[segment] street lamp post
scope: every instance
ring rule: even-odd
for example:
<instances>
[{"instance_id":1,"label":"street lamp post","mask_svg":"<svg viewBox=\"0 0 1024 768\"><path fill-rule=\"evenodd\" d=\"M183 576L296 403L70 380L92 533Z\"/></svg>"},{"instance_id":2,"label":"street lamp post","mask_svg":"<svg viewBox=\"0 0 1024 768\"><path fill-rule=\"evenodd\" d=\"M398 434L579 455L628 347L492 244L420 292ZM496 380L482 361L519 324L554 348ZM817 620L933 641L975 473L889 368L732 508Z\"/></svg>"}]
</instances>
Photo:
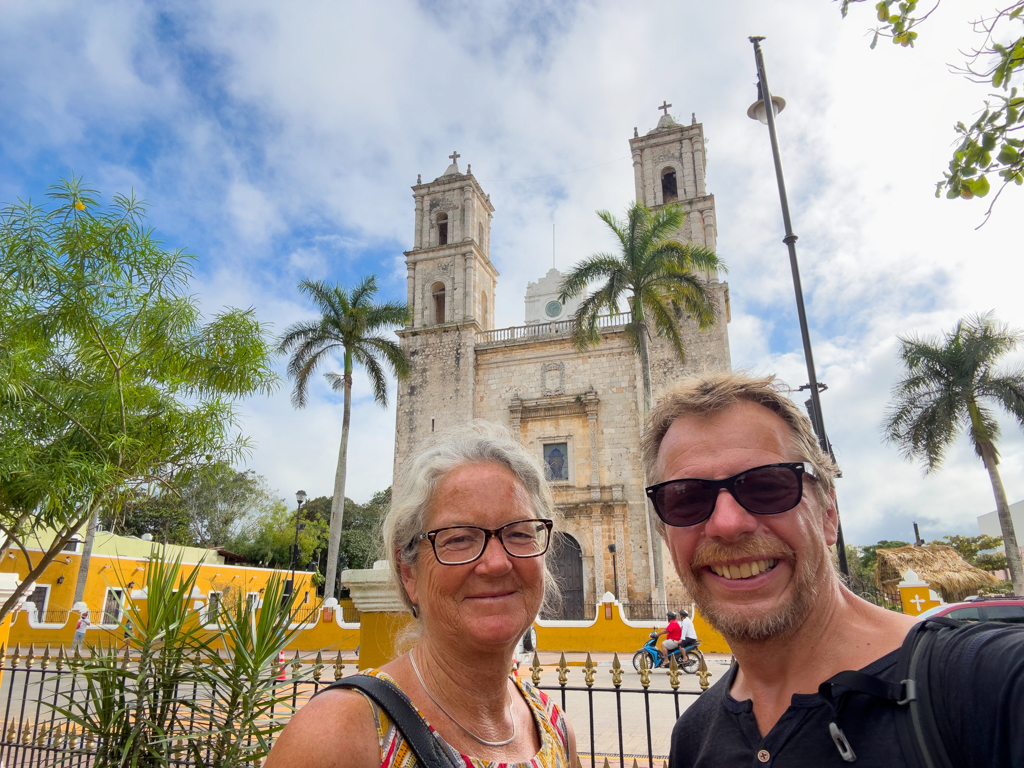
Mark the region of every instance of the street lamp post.
<instances>
[{"instance_id":1,"label":"street lamp post","mask_svg":"<svg viewBox=\"0 0 1024 768\"><path fill-rule=\"evenodd\" d=\"M617 567L616 552L616 544L613 543L608 545L608 552L612 555L613 577L614 591L615 599L619 600L618 587Z\"/></svg>"},{"instance_id":2,"label":"street lamp post","mask_svg":"<svg viewBox=\"0 0 1024 768\"><path fill-rule=\"evenodd\" d=\"M308 496L304 490L298 490L295 495L297 502L296 523L294 540L291 555L291 564L290 562L291 577L287 584L286 595L290 595L294 593L295 572L298 548L298 537L300 530L300 517L302 506Z\"/></svg>"},{"instance_id":3,"label":"street lamp post","mask_svg":"<svg viewBox=\"0 0 1024 768\"><path fill-rule=\"evenodd\" d=\"M765 37L751 36L758 75L758 99L747 111L748 116L768 126L780 198L785 234L783 240L788 249L808 378L811 403L811 422L823 451L832 454L825 430L819 394L819 385L816 376L795 246L797 235L793 232L775 124L775 116L785 108L785 100L771 95L768 83L760 43ZM844 575L849 576L844 539L837 509L837 546L840 569Z\"/></svg>"}]
</instances>

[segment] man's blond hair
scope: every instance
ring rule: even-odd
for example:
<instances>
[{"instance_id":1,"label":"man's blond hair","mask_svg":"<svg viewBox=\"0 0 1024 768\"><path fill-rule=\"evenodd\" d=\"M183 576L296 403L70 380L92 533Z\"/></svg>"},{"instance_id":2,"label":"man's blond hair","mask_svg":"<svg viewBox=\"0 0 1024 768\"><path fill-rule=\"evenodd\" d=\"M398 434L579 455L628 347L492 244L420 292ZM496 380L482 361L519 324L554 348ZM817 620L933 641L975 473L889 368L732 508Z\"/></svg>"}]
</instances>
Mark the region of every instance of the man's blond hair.
<instances>
[{"instance_id":1,"label":"man's blond hair","mask_svg":"<svg viewBox=\"0 0 1024 768\"><path fill-rule=\"evenodd\" d=\"M793 449L797 460L810 463L816 471L819 480L811 484L819 500L827 508L830 504L837 470L831 458L822 451L809 419L787 395L790 389L773 376L753 377L744 374L728 372L709 374L682 381L658 401L651 412L648 426L641 438L642 460L648 484L655 484L662 481L659 471L658 458L661 444L668 430L675 421L684 417L707 418L743 402L749 402L762 406L781 418L790 429Z\"/></svg>"}]
</instances>

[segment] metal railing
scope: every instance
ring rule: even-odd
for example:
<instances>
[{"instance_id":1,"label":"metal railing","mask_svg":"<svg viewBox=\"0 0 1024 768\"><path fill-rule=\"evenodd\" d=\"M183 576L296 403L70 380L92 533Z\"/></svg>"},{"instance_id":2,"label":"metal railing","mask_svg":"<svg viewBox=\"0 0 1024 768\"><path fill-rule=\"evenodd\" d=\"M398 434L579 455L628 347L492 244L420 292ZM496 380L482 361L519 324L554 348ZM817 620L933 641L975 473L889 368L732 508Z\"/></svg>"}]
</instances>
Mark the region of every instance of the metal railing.
<instances>
[{"instance_id":1,"label":"metal railing","mask_svg":"<svg viewBox=\"0 0 1024 768\"><path fill-rule=\"evenodd\" d=\"M875 587L869 586L861 586L859 587L850 587L855 594L874 604L896 612L903 612L902 602L898 591L892 592Z\"/></svg>"},{"instance_id":2,"label":"metal railing","mask_svg":"<svg viewBox=\"0 0 1024 768\"><path fill-rule=\"evenodd\" d=\"M656 602L652 600L636 600L632 601L621 601L620 606L626 619L633 621L652 621L664 623L667 621L666 616L667 612L671 611L675 612L688 607L675 603Z\"/></svg>"},{"instance_id":3,"label":"metal railing","mask_svg":"<svg viewBox=\"0 0 1024 768\"><path fill-rule=\"evenodd\" d=\"M598 667L588 655L583 667L569 667L563 653L552 680L535 653L532 665L518 674L530 676L534 685L552 695L575 724L581 765L596 768L606 759L622 768L644 757L649 768L667 757L667 737L683 709L708 687L711 674L702 655L697 673L701 690L681 688L684 676L673 660L664 678L647 669L646 656L639 672L639 685L624 683L624 673L632 677L636 673L622 666L616 654L610 666ZM4 658L0 647L2 725L0 729L0 764L20 768L41 768L58 765L78 768L95 765L101 745L93 733L84 733L55 709L71 699L86 700L82 669L89 659L68 654L62 647L55 655L48 647L41 656L31 650L24 655L17 649ZM288 702L270 713L268 725L282 725L321 688L342 677L354 664L338 652L333 663L324 661L322 653L303 658L297 651L291 661L273 665L272 672ZM189 751L197 749L207 764L211 763L211 724L202 719L204 691L189 690L196 706L179 719L180 732L169 734L166 746L170 765L184 767L197 765ZM627 751L626 744L643 722L645 751ZM595 675L599 670L611 674L612 685L599 685ZM614 712L615 729L597 722ZM126 658L126 669L135 668L138 659ZM570 678L582 675L582 683L570 683ZM652 727L653 719L670 720L656 724L657 734Z\"/></svg>"},{"instance_id":4,"label":"metal railing","mask_svg":"<svg viewBox=\"0 0 1024 768\"><path fill-rule=\"evenodd\" d=\"M574 325L572 320L563 320L555 322L548 322L483 331L477 333L476 342L480 344L532 339L543 336L562 335L568 335L572 333ZM627 312L600 316L597 321L597 325L600 330L619 328L630 322L632 316Z\"/></svg>"}]
</instances>

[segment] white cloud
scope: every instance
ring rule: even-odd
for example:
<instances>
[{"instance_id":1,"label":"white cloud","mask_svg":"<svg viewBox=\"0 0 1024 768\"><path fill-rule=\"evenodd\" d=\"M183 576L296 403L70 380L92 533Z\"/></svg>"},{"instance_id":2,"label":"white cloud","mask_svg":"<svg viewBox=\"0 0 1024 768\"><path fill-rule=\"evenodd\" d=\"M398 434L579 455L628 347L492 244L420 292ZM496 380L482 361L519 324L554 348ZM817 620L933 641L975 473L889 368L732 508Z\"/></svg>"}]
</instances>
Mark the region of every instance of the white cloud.
<instances>
[{"instance_id":1,"label":"white cloud","mask_svg":"<svg viewBox=\"0 0 1024 768\"><path fill-rule=\"evenodd\" d=\"M40 193L55 173L82 172L107 194L133 187L154 205L152 223L172 247L183 245L202 256L195 288L209 312L223 305L253 306L277 331L312 312L294 288L302 276L351 284L364 274L377 273L383 298L405 299L403 251L412 243L412 183L440 175L457 148L495 204L492 257L500 273L495 320L502 325L522 324L524 286L549 269L553 221L560 267L612 245L594 210L623 211L634 190L627 138L654 126L662 98L685 123L695 111L708 139L708 190L716 195L720 253L730 266L733 365L756 372L775 372L796 387L806 379L767 131L744 116L756 80L749 34L762 34L771 86L789 101L779 120L780 140L819 376L828 383L823 413L845 473L839 487L848 541L911 537L909 521L919 519L927 536L974 528L974 517L993 508L987 475L966 444L959 443L942 470L927 477L880 441L879 427L897 370L896 334L937 334L968 312L995 309L1001 318L1024 327L1015 216L1021 193L1008 191L987 226L975 231L987 201L953 202L931 196L949 156L953 124L978 110L984 90L946 71L968 45L966 21L988 7L977 1L945 5L929 19L914 50L868 45L871 7L854 7L844 22L835 3L578 3L417 4L311 4L224 0L188 10L125 1L95 6L59 2L7 3L0 38L0 66L9 73L0 96L0 192L4 201ZM286 495L299 486L318 496L331 490L342 419L339 398L318 380L307 410L291 409L286 385L274 397L244 403L245 425L259 445L250 463ZM356 381L348 495L363 501L390 481L394 415L367 400L368 383ZM1024 434L1004 419L1002 473L1012 501L1023 497Z\"/></svg>"}]
</instances>

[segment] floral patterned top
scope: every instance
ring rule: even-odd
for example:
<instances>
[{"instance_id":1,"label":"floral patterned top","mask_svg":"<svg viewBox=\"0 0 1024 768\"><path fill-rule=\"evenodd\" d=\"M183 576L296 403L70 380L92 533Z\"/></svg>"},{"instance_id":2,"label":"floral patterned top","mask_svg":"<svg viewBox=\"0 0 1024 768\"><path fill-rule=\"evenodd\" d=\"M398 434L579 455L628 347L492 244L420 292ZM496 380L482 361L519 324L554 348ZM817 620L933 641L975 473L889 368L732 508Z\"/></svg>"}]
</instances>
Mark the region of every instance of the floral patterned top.
<instances>
[{"instance_id":1,"label":"floral patterned top","mask_svg":"<svg viewBox=\"0 0 1024 768\"><path fill-rule=\"evenodd\" d=\"M424 718L429 729L456 766L463 764L468 768L569 768L568 755L568 732L563 713L545 693L517 677L512 677L531 710L541 737L541 748L529 762L515 763L504 763L481 759L462 754L446 742ZM381 768L416 768L419 763L403 736L377 704L364 695L372 709L380 743L381 757ZM393 678L380 670L370 669L363 673L386 680L397 686Z\"/></svg>"}]
</instances>

